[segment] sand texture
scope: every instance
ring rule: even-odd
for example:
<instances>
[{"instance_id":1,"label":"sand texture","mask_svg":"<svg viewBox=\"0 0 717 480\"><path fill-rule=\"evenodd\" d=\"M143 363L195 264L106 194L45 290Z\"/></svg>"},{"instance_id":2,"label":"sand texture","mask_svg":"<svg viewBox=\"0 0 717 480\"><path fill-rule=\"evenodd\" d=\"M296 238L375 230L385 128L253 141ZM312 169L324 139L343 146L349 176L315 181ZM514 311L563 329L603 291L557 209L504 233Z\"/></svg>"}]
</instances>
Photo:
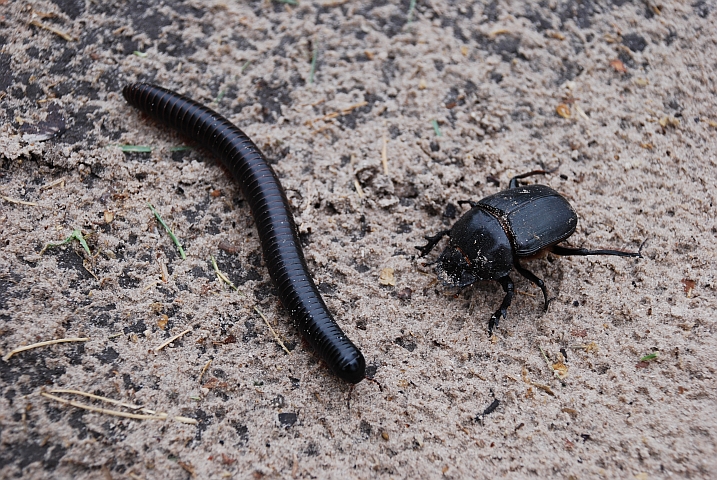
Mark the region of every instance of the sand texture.
<instances>
[{"instance_id":1,"label":"sand texture","mask_svg":"<svg viewBox=\"0 0 717 480\"><path fill-rule=\"evenodd\" d=\"M0 477L36 479L345 478L713 478L717 473L716 206L717 178L717 6L714 1L551 0L543 2L417 0L398 3L300 0L298 5L266 1L0 1L0 354L37 342L67 338L90 339L29 349L0 362ZM250 135L276 170L290 200L313 277L343 331L364 351L370 378L353 388L336 378L301 339L269 280L251 213L238 188L205 150L124 103L121 86L140 80L179 91L219 111ZM542 168L555 172L530 179L560 191L578 211L579 225L568 246L642 250L643 258L549 256L524 263L547 284L551 303L546 313L539 289L514 271L517 294L505 319L489 338L486 324L504 296L497 282L481 282L459 292L438 282L432 265L445 243L423 260L415 257L424 237L448 228L468 209L460 200L477 200L505 188L512 175ZM175 232L188 256L184 260L146 203L150 202ZM81 391L144 408L137 409L54 389ZM42 250L65 239L80 231L91 254L76 240ZM218 279L210 258L238 288L237 292ZM283 351L256 309L261 310L290 353ZM108 410L159 417L136 419L114 416Z\"/></svg>"}]
</instances>

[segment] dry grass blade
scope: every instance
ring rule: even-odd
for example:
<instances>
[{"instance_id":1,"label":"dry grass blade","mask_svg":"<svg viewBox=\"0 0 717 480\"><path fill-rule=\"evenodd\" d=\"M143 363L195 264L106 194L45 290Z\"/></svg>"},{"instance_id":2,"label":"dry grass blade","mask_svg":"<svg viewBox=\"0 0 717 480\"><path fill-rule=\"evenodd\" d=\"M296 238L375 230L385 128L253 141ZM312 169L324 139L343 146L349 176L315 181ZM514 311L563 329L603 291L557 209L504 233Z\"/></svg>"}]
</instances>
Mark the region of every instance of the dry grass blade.
<instances>
[{"instance_id":1,"label":"dry grass blade","mask_svg":"<svg viewBox=\"0 0 717 480\"><path fill-rule=\"evenodd\" d=\"M382 158L382 162L384 173L387 177L389 174L388 164L387 149L387 139L385 134L384 133L383 139Z\"/></svg>"},{"instance_id":2,"label":"dry grass blade","mask_svg":"<svg viewBox=\"0 0 717 480\"><path fill-rule=\"evenodd\" d=\"M528 371L524 367L521 374L522 375L522 379L525 383L536 387L544 391L550 395L555 397L555 394L549 386L532 381L528 376Z\"/></svg>"},{"instance_id":3,"label":"dry grass blade","mask_svg":"<svg viewBox=\"0 0 717 480\"><path fill-rule=\"evenodd\" d=\"M62 38L67 41L75 41L76 39L68 33L61 31L51 26L44 24L37 20L33 20L29 23L32 25L46 30Z\"/></svg>"},{"instance_id":4,"label":"dry grass blade","mask_svg":"<svg viewBox=\"0 0 717 480\"><path fill-rule=\"evenodd\" d=\"M255 306L254 309L262 318L267 326L270 330L274 337L277 342L286 353L289 354L291 353L287 348L279 337L275 330L272 328L264 314Z\"/></svg>"},{"instance_id":5,"label":"dry grass blade","mask_svg":"<svg viewBox=\"0 0 717 480\"><path fill-rule=\"evenodd\" d=\"M364 199L365 195L359 181L355 175L354 166L355 156L351 155L349 164L350 174L353 178L354 185L359 198Z\"/></svg>"},{"instance_id":6,"label":"dry grass blade","mask_svg":"<svg viewBox=\"0 0 717 480\"><path fill-rule=\"evenodd\" d=\"M311 124L318 121L324 121L333 119L351 113L355 109L363 107L369 104L366 100L358 103L351 105L339 111L334 111L314 120L309 120L306 124Z\"/></svg>"},{"instance_id":7,"label":"dry grass blade","mask_svg":"<svg viewBox=\"0 0 717 480\"><path fill-rule=\"evenodd\" d=\"M62 177L50 183L41 186L39 190L44 190L52 188L59 185L63 188L64 188L65 182L66 181L65 177Z\"/></svg>"},{"instance_id":8,"label":"dry grass blade","mask_svg":"<svg viewBox=\"0 0 717 480\"><path fill-rule=\"evenodd\" d=\"M239 291L239 290L229 279L224 273L219 270L216 260L213 256L209 256L213 267L218 278L232 288L238 293L245 297L243 292Z\"/></svg>"},{"instance_id":9,"label":"dry grass blade","mask_svg":"<svg viewBox=\"0 0 717 480\"><path fill-rule=\"evenodd\" d=\"M188 424L197 425L198 421L192 418L181 416L170 417L167 413L154 411L140 406L129 404L116 400L80 391L69 389L54 389L49 392L41 392L41 396L72 406L86 410L104 414L126 418L144 420L163 420L172 419L181 423ZM131 413L97 407L51 395L51 393L62 393L79 395L109 403L126 408L142 412L142 414Z\"/></svg>"},{"instance_id":10,"label":"dry grass blade","mask_svg":"<svg viewBox=\"0 0 717 480\"><path fill-rule=\"evenodd\" d=\"M361 186L358 180L354 178L354 185L357 193L362 200L365 196L365 195Z\"/></svg>"},{"instance_id":11,"label":"dry grass blade","mask_svg":"<svg viewBox=\"0 0 717 480\"><path fill-rule=\"evenodd\" d=\"M204 374L210 365L212 361L211 358L204 366L201 371L198 380L198 382L201 383L201 380Z\"/></svg>"},{"instance_id":12,"label":"dry grass blade","mask_svg":"<svg viewBox=\"0 0 717 480\"><path fill-rule=\"evenodd\" d=\"M132 419L149 420L165 420L169 417L166 413L155 415L135 414L97 407L96 407L71 400L67 400L50 394L45 392L41 392L41 395L61 403L69 405L86 410L109 415Z\"/></svg>"},{"instance_id":13,"label":"dry grass blade","mask_svg":"<svg viewBox=\"0 0 717 480\"><path fill-rule=\"evenodd\" d=\"M189 424L194 425L198 425L199 422L195 419L188 417L180 416L176 416L172 418L181 423Z\"/></svg>"},{"instance_id":14,"label":"dry grass blade","mask_svg":"<svg viewBox=\"0 0 717 480\"><path fill-rule=\"evenodd\" d=\"M0 195L0 198L10 203L12 203L30 206L37 206L38 204L33 202L29 202L15 199L2 195Z\"/></svg>"},{"instance_id":15,"label":"dry grass blade","mask_svg":"<svg viewBox=\"0 0 717 480\"><path fill-rule=\"evenodd\" d=\"M126 408L142 411L144 414L153 415L157 414L157 411L150 410L138 405L129 404L121 401L89 393L71 389L53 389L48 392L51 393L62 393L78 395L93 399L102 401Z\"/></svg>"},{"instance_id":16,"label":"dry grass blade","mask_svg":"<svg viewBox=\"0 0 717 480\"><path fill-rule=\"evenodd\" d=\"M8 361L12 356L18 353L28 350L40 347L56 344L74 342L82 342L91 340L87 337L81 337L77 338L67 338L45 341L17 348L11 351L1 358L5 361Z\"/></svg>"},{"instance_id":17,"label":"dry grass blade","mask_svg":"<svg viewBox=\"0 0 717 480\"><path fill-rule=\"evenodd\" d=\"M550 386L542 384L535 382L531 382L530 384L544 391L548 394L552 396L555 396L555 394L550 387Z\"/></svg>"},{"instance_id":18,"label":"dry grass blade","mask_svg":"<svg viewBox=\"0 0 717 480\"><path fill-rule=\"evenodd\" d=\"M190 328L172 337L163 343L155 349L155 353L157 353L171 343L192 331L192 329Z\"/></svg>"}]
</instances>

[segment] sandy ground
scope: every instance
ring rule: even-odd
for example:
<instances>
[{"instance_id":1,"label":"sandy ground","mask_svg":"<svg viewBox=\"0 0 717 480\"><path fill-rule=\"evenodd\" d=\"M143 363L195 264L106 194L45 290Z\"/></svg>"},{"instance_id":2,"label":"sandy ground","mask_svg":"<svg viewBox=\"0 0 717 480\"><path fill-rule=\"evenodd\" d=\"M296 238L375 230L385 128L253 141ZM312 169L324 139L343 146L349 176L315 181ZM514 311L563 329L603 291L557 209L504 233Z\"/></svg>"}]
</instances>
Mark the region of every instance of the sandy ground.
<instances>
[{"instance_id":1,"label":"sandy ground","mask_svg":"<svg viewBox=\"0 0 717 480\"><path fill-rule=\"evenodd\" d=\"M88 337L89 341L36 348L0 362L0 478L493 478L713 478L717 469L715 200L717 161L717 7L714 2L570 1L476 3L423 0L390 4L300 1L299 6L275 2L14 1L0 0L0 351L58 338ZM202 149L127 106L120 95L122 84L145 80L185 93L226 115L252 137L273 164L291 200L314 278L343 329L362 349L375 382L364 381L353 389L333 376L301 340L276 297L263 263L252 218L236 186ZM499 285L487 281L459 293L438 283L432 268L414 256L424 236L449 227L465 210L457 201L475 200L505 188L510 176L537 168L557 169L540 181L562 192L580 213L580 225L568 245L636 250L644 240L643 259L607 257L544 258L528 264L548 285L552 303L544 314L539 289L514 273L518 293L506 319L489 339L486 322L503 297ZM75 389L169 414L168 420L129 419L81 409L40 395L55 389ZM147 207L150 201L180 238L188 255L185 261ZM124 412L147 413L68 393L54 393L61 399ZM76 240L40 253L44 245L66 238L79 229L91 250L89 256ZM236 293L217 279L210 257L240 289ZM280 347L254 307L263 311L291 354ZM396 286L380 284L379 274L393 268ZM127 145L151 146L151 152L122 152ZM156 347L188 329L186 334L157 353Z\"/></svg>"}]
</instances>

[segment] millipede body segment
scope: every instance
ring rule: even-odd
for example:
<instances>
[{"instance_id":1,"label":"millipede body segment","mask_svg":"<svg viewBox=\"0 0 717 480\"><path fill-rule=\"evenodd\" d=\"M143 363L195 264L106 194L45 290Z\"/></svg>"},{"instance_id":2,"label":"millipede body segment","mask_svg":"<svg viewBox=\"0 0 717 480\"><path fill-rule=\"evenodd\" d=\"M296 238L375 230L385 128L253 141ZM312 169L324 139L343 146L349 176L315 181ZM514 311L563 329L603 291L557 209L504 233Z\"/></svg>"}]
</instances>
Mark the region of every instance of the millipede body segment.
<instances>
[{"instance_id":1,"label":"millipede body segment","mask_svg":"<svg viewBox=\"0 0 717 480\"><path fill-rule=\"evenodd\" d=\"M258 148L246 134L218 113L180 94L154 85L139 83L125 86L122 93L129 104L194 140L215 154L237 181L254 217L269 274L278 291L279 298L303 336L338 376L347 382L358 383L365 377L365 359L357 347L349 340L333 318L320 295L310 275L303 255L296 228L287 198L277 176Z\"/></svg>"}]
</instances>

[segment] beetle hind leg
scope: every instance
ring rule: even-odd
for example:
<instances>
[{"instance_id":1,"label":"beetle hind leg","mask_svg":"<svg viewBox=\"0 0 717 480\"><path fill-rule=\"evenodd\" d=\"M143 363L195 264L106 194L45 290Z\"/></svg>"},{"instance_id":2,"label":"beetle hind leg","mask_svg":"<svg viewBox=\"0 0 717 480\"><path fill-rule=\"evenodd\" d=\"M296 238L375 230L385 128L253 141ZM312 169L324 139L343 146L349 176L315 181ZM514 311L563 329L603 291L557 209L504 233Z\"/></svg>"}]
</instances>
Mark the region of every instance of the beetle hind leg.
<instances>
[{"instance_id":1,"label":"beetle hind leg","mask_svg":"<svg viewBox=\"0 0 717 480\"><path fill-rule=\"evenodd\" d=\"M492 336L493 328L498 326L501 317L506 318L508 307L511 305L514 294L514 284L508 275L497 280L501 285L505 293L505 295L500 307L490 318L488 328L489 337Z\"/></svg>"},{"instance_id":2,"label":"beetle hind leg","mask_svg":"<svg viewBox=\"0 0 717 480\"><path fill-rule=\"evenodd\" d=\"M515 269L524 277L533 283L540 288L543 294L544 300L544 310L547 311L549 302L547 294L547 290L544 281L531 272L520 265L517 259L514 263Z\"/></svg>"},{"instance_id":3,"label":"beetle hind leg","mask_svg":"<svg viewBox=\"0 0 717 480\"><path fill-rule=\"evenodd\" d=\"M432 236L427 236L423 237L429 242L424 246L416 246L415 248L421 252L420 257L426 256L440 241L446 235L450 236L450 230L443 230Z\"/></svg>"},{"instance_id":4,"label":"beetle hind leg","mask_svg":"<svg viewBox=\"0 0 717 480\"><path fill-rule=\"evenodd\" d=\"M572 248L555 245L551 248L551 252L556 255L563 256L577 256L600 255L606 255L628 257L642 257L641 251L635 252L629 252L620 250L602 249L591 250L583 248ZM641 245L640 250L643 249Z\"/></svg>"}]
</instances>

